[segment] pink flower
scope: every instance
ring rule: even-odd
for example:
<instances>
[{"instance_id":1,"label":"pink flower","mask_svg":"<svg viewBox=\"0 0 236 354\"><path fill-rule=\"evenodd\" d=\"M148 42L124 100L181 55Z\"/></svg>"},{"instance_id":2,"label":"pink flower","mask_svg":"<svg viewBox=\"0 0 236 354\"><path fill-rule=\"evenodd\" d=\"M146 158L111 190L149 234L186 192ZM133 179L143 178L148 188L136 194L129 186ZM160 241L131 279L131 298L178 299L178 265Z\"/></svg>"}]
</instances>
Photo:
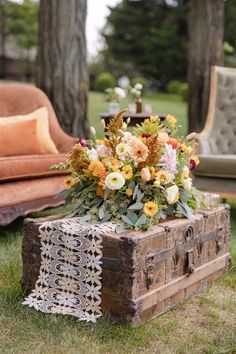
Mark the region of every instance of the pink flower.
<instances>
[{"instance_id":1,"label":"pink flower","mask_svg":"<svg viewBox=\"0 0 236 354\"><path fill-rule=\"evenodd\" d=\"M163 145L168 141L169 137L167 133L165 132L160 132L158 135L158 141L161 142L159 143Z\"/></svg>"},{"instance_id":2,"label":"pink flower","mask_svg":"<svg viewBox=\"0 0 236 354\"><path fill-rule=\"evenodd\" d=\"M130 153L130 157L133 159L135 163L145 162L148 156L148 149L146 145L143 142L136 138L135 137L132 141L132 145Z\"/></svg>"},{"instance_id":3,"label":"pink flower","mask_svg":"<svg viewBox=\"0 0 236 354\"><path fill-rule=\"evenodd\" d=\"M164 168L168 170L170 172L175 173L176 171L176 166L177 162L176 157L176 149L175 149L169 144L165 144L165 152L160 162L163 164Z\"/></svg>"},{"instance_id":4,"label":"pink flower","mask_svg":"<svg viewBox=\"0 0 236 354\"><path fill-rule=\"evenodd\" d=\"M111 148L104 145L104 144L101 144L97 145L96 149L99 155L110 155L112 153L112 149Z\"/></svg>"},{"instance_id":5,"label":"pink flower","mask_svg":"<svg viewBox=\"0 0 236 354\"><path fill-rule=\"evenodd\" d=\"M149 168L145 167L143 169L142 167L141 174L141 178L142 180L147 182L150 181L151 177L150 171Z\"/></svg>"}]
</instances>

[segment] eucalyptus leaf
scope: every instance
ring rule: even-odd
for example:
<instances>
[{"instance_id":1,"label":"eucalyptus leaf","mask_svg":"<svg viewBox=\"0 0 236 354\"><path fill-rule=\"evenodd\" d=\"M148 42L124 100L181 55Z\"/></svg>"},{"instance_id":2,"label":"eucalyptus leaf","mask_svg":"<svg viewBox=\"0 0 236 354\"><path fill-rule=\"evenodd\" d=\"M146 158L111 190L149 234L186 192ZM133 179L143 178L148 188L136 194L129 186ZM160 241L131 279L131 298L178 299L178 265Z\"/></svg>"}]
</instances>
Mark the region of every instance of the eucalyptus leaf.
<instances>
[{"instance_id":1,"label":"eucalyptus leaf","mask_svg":"<svg viewBox=\"0 0 236 354\"><path fill-rule=\"evenodd\" d=\"M137 222L138 218L138 216L132 211L128 211L126 215L132 222L134 224Z\"/></svg>"},{"instance_id":2,"label":"eucalyptus leaf","mask_svg":"<svg viewBox=\"0 0 236 354\"><path fill-rule=\"evenodd\" d=\"M147 216L144 214L141 215L141 216L135 224L135 227L145 224L147 221Z\"/></svg>"},{"instance_id":3,"label":"eucalyptus leaf","mask_svg":"<svg viewBox=\"0 0 236 354\"><path fill-rule=\"evenodd\" d=\"M108 213L107 212L102 220L104 222L106 222L110 220L112 215L113 214Z\"/></svg>"},{"instance_id":4,"label":"eucalyptus leaf","mask_svg":"<svg viewBox=\"0 0 236 354\"><path fill-rule=\"evenodd\" d=\"M139 210L143 208L143 203L139 202L138 202L134 204L129 207L128 210Z\"/></svg>"},{"instance_id":5,"label":"eucalyptus leaf","mask_svg":"<svg viewBox=\"0 0 236 354\"><path fill-rule=\"evenodd\" d=\"M98 215L100 220L104 218L105 215L103 207L100 207L98 213Z\"/></svg>"},{"instance_id":6,"label":"eucalyptus leaf","mask_svg":"<svg viewBox=\"0 0 236 354\"><path fill-rule=\"evenodd\" d=\"M79 221L85 222L89 221L93 218L92 217L90 214L87 214L79 218L81 220Z\"/></svg>"},{"instance_id":7,"label":"eucalyptus leaf","mask_svg":"<svg viewBox=\"0 0 236 354\"><path fill-rule=\"evenodd\" d=\"M144 196L144 195L145 194L140 192L137 197L137 202L140 202Z\"/></svg>"},{"instance_id":8,"label":"eucalyptus leaf","mask_svg":"<svg viewBox=\"0 0 236 354\"><path fill-rule=\"evenodd\" d=\"M129 218L124 215L121 216L123 221L127 224L133 226L134 226L134 224Z\"/></svg>"},{"instance_id":9,"label":"eucalyptus leaf","mask_svg":"<svg viewBox=\"0 0 236 354\"><path fill-rule=\"evenodd\" d=\"M133 196L133 201L136 197L137 193L139 189L139 187L137 184L134 189Z\"/></svg>"},{"instance_id":10,"label":"eucalyptus leaf","mask_svg":"<svg viewBox=\"0 0 236 354\"><path fill-rule=\"evenodd\" d=\"M116 233L120 233L124 232L125 228L126 227L122 224L118 224L116 227L116 230L115 228Z\"/></svg>"}]
</instances>

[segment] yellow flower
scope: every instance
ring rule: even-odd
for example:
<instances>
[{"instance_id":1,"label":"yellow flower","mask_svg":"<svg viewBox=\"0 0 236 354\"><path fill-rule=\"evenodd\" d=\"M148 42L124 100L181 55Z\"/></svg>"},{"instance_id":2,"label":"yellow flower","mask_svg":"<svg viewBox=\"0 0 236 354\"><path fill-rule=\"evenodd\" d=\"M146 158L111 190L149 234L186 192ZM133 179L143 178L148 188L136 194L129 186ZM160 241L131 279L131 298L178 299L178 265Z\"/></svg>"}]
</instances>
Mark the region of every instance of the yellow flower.
<instances>
[{"instance_id":1,"label":"yellow flower","mask_svg":"<svg viewBox=\"0 0 236 354\"><path fill-rule=\"evenodd\" d=\"M113 171L117 171L120 167L120 161L114 157L112 156L111 156L104 158L102 161L105 165L106 166L112 170Z\"/></svg>"},{"instance_id":2,"label":"yellow flower","mask_svg":"<svg viewBox=\"0 0 236 354\"><path fill-rule=\"evenodd\" d=\"M171 128L175 128L177 121L177 119L172 115L168 114L166 118L167 123L168 123Z\"/></svg>"},{"instance_id":3,"label":"yellow flower","mask_svg":"<svg viewBox=\"0 0 236 354\"><path fill-rule=\"evenodd\" d=\"M69 176L65 178L63 182L66 187L66 188L70 188L75 184L75 180L71 177Z\"/></svg>"},{"instance_id":4,"label":"yellow flower","mask_svg":"<svg viewBox=\"0 0 236 354\"><path fill-rule=\"evenodd\" d=\"M127 165L123 167L122 170L121 174L122 174L125 179L131 179L133 175L132 167L129 165Z\"/></svg>"},{"instance_id":5,"label":"yellow flower","mask_svg":"<svg viewBox=\"0 0 236 354\"><path fill-rule=\"evenodd\" d=\"M151 123L153 123L157 122L158 118L160 117L151 115L150 118Z\"/></svg>"},{"instance_id":6,"label":"yellow flower","mask_svg":"<svg viewBox=\"0 0 236 354\"><path fill-rule=\"evenodd\" d=\"M127 188L126 191L126 195L130 197L131 195L132 197L133 192L134 191L130 188Z\"/></svg>"},{"instance_id":7,"label":"yellow flower","mask_svg":"<svg viewBox=\"0 0 236 354\"><path fill-rule=\"evenodd\" d=\"M104 140L101 140L97 139L96 142L98 145L104 145Z\"/></svg>"},{"instance_id":8,"label":"yellow flower","mask_svg":"<svg viewBox=\"0 0 236 354\"><path fill-rule=\"evenodd\" d=\"M149 167L149 168L151 176L151 180L153 180L156 176L156 172L154 167L152 166Z\"/></svg>"},{"instance_id":9,"label":"yellow flower","mask_svg":"<svg viewBox=\"0 0 236 354\"><path fill-rule=\"evenodd\" d=\"M102 163L101 161L95 160L96 161L92 161L89 166L88 169L94 177L103 178L105 177L106 173L106 169Z\"/></svg>"},{"instance_id":10,"label":"yellow flower","mask_svg":"<svg viewBox=\"0 0 236 354\"><path fill-rule=\"evenodd\" d=\"M143 209L144 213L148 216L151 217L155 215L158 211L158 205L154 202L150 202L152 201L145 203Z\"/></svg>"},{"instance_id":11,"label":"yellow flower","mask_svg":"<svg viewBox=\"0 0 236 354\"><path fill-rule=\"evenodd\" d=\"M193 150L191 146L187 146L186 144L182 144L181 147L181 149L184 153L191 154Z\"/></svg>"}]
</instances>

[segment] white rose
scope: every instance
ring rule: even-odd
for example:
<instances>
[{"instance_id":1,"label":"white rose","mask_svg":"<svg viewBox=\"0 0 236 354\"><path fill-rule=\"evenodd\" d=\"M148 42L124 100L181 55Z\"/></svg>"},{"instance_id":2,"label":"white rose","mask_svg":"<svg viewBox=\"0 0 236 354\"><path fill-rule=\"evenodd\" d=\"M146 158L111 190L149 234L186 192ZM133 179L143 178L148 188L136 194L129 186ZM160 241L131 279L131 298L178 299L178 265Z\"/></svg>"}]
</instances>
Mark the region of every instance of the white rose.
<instances>
[{"instance_id":1,"label":"white rose","mask_svg":"<svg viewBox=\"0 0 236 354\"><path fill-rule=\"evenodd\" d=\"M166 191L167 196L167 200L169 204L174 204L178 201L179 197L179 190L177 186L175 185L172 186L167 188Z\"/></svg>"},{"instance_id":2,"label":"white rose","mask_svg":"<svg viewBox=\"0 0 236 354\"><path fill-rule=\"evenodd\" d=\"M189 192L191 191L192 185L192 180L189 176L188 178L183 178L182 180L182 184L185 190Z\"/></svg>"},{"instance_id":3,"label":"white rose","mask_svg":"<svg viewBox=\"0 0 236 354\"><path fill-rule=\"evenodd\" d=\"M187 177L189 176L189 168L186 166L184 166L182 170L182 176Z\"/></svg>"},{"instance_id":4,"label":"white rose","mask_svg":"<svg viewBox=\"0 0 236 354\"><path fill-rule=\"evenodd\" d=\"M88 157L90 161L98 160L98 152L93 148L90 150L88 150Z\"/></svg>"},{"instance_id":5,"label":"white rose","mask_svg":"<svg viewBox=\"0 0 236 354\"><path fill-rule=\"evenodd\" d=\"M124 90L119 87L115 87L114 90L115 94L118 96L120 97L118 98L125 98L126 96L126 94Z\"/></svg>"},{"instance_id":6,"label":"white rose","mask_svg":"<svg viewBox=\"0 0 236 354\"><path fill-rule=\"evenodd\" d=\"M125 179L124 178L120 173L116 172L111 172L113 173L108 174L105 180L106 187L112 190L117 190L123 187L125 183Z\"/></svg>"},{"instance_id":7,"label":"white rose","mask_svg":"<svg viewBox=\"0 0 236 354\"><path fill-rule=\"evenodd\" d=\"M139 90L139 91L143 89L143 85L140 83L136 83L134 86L135 89Z\"/></svg>"}]
</instances>

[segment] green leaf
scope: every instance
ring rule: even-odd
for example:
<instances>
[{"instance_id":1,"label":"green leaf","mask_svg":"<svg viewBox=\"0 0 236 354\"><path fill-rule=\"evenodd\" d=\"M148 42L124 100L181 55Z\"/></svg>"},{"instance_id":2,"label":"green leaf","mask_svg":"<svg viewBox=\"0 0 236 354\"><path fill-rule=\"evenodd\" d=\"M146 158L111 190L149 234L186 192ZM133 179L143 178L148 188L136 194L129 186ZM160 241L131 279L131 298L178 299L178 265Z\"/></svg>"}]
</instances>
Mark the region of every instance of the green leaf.
<instances>
[{"instance_id":1,"label":"green leaf","mask_svg":"<svg viewBox=\"0 0 236 354\"><path fill-rule=\"evenodd\" d=\"M133 201L136 197L137 193L139 189L138 185L136 185L134 189L133 196Z\"/></svg>"},{"instance_id":2,"label":"green leaf","mask_svg":"<svg viewBox=\"0 0 236 354\"><path fill-rule=\"evenodd\" d=\"M133 226L134 226L133 222L127 217L124 215L121 216L123 221L127 224Z\"/></svg>"},{"instance_id":3,"label":"green leaf","mask_svg":"<svg viewBox=\"0 0 236 354\"><path fill-rule=\"evenodd\" d=\"M116 230L115 228L116 233L120 233L124 232L125 228L126 227L122 224L118 224L116 227Z\"/></svg>"},{"instance_id":4,"label":"green leaf","mask_svg":"<svg viewBox=\"0 0 236 354\"><path fill-rule=\"evenodd\" d=\"M143 208L143 204L144 203L138 202L132 205L127 209L131 210L139 210Z\"/></svg>"},{"instance_id":5,"label":"green leaf","mask_svg":"<svg viewBox=\"0 0 236 354\"><path fill-rule=\"evenodd\" d=\"M136 200L138 201L136 202L140 202L142 199L144 195L144 193L139 192L139 193Z\"/></svg>"},{"instance_id":6,"label":"green leaf","mask_svg":"<svg viewBox=\"0 0 236 354\"><path fill-rule=\"evenodd\" d=\"M109 221L111 218L112 214L108 213L107 212L102 221L105 222Z\"/></svg>"},{"instance_id":7,"label":"green leaf","mask_svg":"<svg viewBox=\"0 0 236 354\"><path fill-rule=\"evenodd\" d=\"M100 207L99 210L98 215L100 220L104 218L105 215L103 207Z\"/></svg>"},{"instance_id":8,"label":"green leaf","mask_svg":"<svg viewBox=\"0 0 236 354\"><path fill-rule=\"evenodd\" d=\"M90 214L87 214L79 218L81 220L79 221L85 222L90 221L92 217L91 216Z\"/></svg>"},{"instance_id":9,"label":"green leaf","mask_svg":"<svg viewBox=\"0 0 236 354\"><path fill-rule=\"evenodd\" d=\"M138 219L138 216L132 211L128 211L126 216L131 220L134 225L137 221Z\"/></svg>"},{"instance_id":10,"label":"green leaf","mask_svg":"<svg viewBox=\"0 0 236 354\"><path fill-rule=\"evenodd\" d=\"M141 216L135 224L135 227L145 224L147 221L147 216L144 214L141 215Z\"/></svg>"}]
</instances>

